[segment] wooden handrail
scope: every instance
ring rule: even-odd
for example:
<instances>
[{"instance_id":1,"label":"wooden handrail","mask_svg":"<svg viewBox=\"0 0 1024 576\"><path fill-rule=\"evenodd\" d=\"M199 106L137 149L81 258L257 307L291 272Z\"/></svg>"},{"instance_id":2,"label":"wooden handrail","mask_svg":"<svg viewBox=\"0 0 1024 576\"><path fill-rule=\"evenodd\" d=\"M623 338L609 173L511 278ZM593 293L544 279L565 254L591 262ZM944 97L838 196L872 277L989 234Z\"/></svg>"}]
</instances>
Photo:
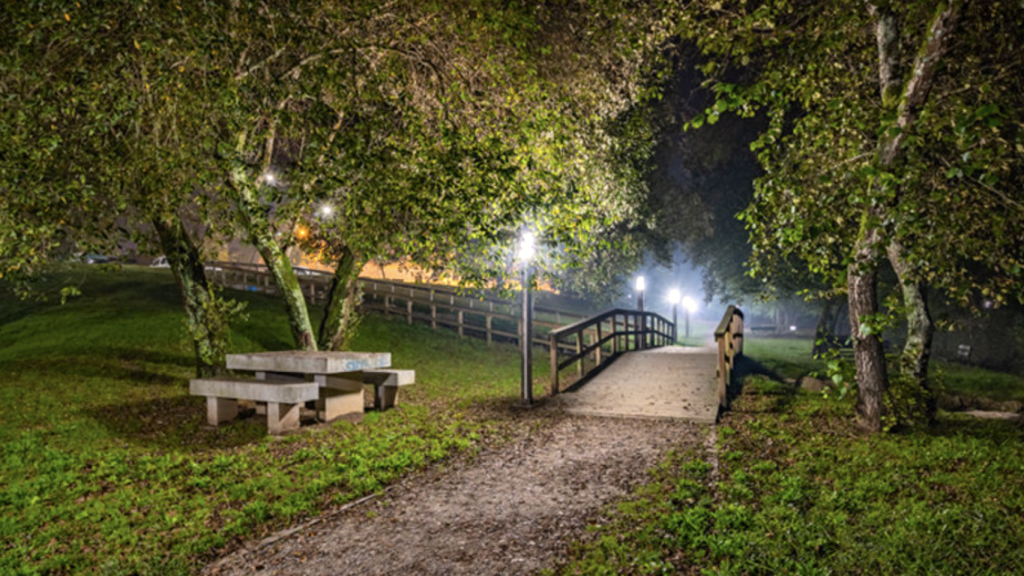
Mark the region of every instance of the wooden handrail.
<instances>
[{"instance_id":1,"label":"wooden handrail","mask_svg":"<svg viewBox=\"0 0 1024 576\"><path fill-rule=\"evenodd\" d=\"M720 323L715 331L715 338L718 349L718 363L717 372L720 409L728 409L728 387L731 381L732 371L735 366L735 358L743 354L743 334L744 316L742 311L734 305L729 305Z\"/></svg>"},{"instance_id":2,"label":"wooden handrail","mask_svg":"<svg viewBox=\"0 0 1024 576\"><path fill-rule=\"evenodd\" d=\"M613 309L554 330L548 333L551 377L551 391L553 395L559 393L559 371L576 363L578 378L582 380L613 361L618 355L626 351L658 347L673 343L675 331L673 323L656 313L622 309ZM575 335L575 351L559 362L559 350L572 349L572 345L567 346L562 340ZM587 370L585 362L593 354L594 364ZM605 345L611 343L609 354L605 354ZM588 343L584 342L587 335L591 336Z\"/></svg>"}]
</instances>

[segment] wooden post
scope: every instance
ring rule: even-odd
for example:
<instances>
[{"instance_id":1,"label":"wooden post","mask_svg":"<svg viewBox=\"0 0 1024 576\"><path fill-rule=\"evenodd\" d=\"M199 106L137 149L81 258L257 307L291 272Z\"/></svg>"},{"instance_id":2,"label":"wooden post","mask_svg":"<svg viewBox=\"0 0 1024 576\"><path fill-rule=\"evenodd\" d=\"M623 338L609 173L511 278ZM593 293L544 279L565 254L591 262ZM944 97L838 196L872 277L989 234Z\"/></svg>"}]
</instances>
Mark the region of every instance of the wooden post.
<instances>
[{"instance_id":1,"label":"wooden post","mask_svg":"<svg viewBox=\"0 0 1024 576\"><path fill-rule=\"evenodd\" d=\"M436 317L437 319L437 309L436 305L431 305L431 327L436 330L437 326Z\"/></svg>"},{"instance_id":2,"label":"wooden post","mask_svg":"<svg viewBox=\"0 0 1024 576\"><path fill-rule=\"evenodd\" d=\"M558 355L558 345L557 338L553 333L549 337L550 363L551 383L552 395L559 394Z\"/></svg>"},{"instance_id":3,"label":"wooden post","mask_svg":"<svg viewBox=\"0 0 1024 576\"><path fill-rule=\"evenodd\" d=\"M486 329L486 340L488 345L492 344L492 316L488 315L485 317Z\"/></svg>"},{"instance_id":4,"label":"wooden post","mask_svg":"<svg viewBox=\"0 0 1024 576\"><path fill-rule=\"evenodd\" d=\"M463 323L464 321L464 313L461 309L457 311L458 332L458 336L463 337L464 335Z\"/></svg>"},{"instance_id":5,"label":"wooden post","mask_svg":"<svg viewBox=\"0 0 1024 576\"><path fill-rule=\"evenodd\" d=\"M602 339L602 324L603 323L599 322L596 327L597 333L596 331L597 342L598 344L595 352L596 356L596 364L599 365L602 363L602 350L603 346Z\"/></svg>"},{"instance_id":6,"label":"wooden post","mask_svg":"<svg viewBox=\"0 0 1024 576\"><path fill-rule=\"evenodd\" d=\"M578 357L577 371L580 378L582 378L584 374L584 358L582 354L584 334L582 330L576 333L576 353Z\"/></svg>"},{"instance_id":7,"label":"wooden post","mask_svg":"<svg viewBox=\"0 0 1024 576\"><path fill-rule=\"evenodd\" d=\"M407 301L407 324L412 326L413 320L413 302L410 296L410 300Z\"/></svg>"},{"instance_id":8,"label":"wooden post","mask_svg":"<svg viewBox=\"0 0 1024 576\"><path fill-rule=\"evenodd\" d=\"M727 386L730 378L729 369L726 359L727 345L725 336L717 338L718 350L718 385L719 403L721 409L728 409Z\"/></svg>"}]
</instances>

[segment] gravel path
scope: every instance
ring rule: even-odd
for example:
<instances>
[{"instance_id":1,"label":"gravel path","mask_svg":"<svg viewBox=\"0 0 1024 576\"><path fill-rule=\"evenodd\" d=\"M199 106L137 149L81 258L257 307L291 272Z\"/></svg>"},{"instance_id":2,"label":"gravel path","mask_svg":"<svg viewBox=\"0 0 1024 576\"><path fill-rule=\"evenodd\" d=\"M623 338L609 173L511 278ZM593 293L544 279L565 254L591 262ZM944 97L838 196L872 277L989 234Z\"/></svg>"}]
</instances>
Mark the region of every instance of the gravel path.
<instances>
[{"instance_id":1,"label":"gravel path","mask_svg":"<svg viewBox=\"0 0 1024 576\"><path fill-rule=\"evenodd\" d=\"M206 567L204 574L250 574L455 575L528 574L554 566L565 556L570 543L583 537L585 526L599 519L605 506L626 496L670 448L701 448L707 428L679 421L621 420L604 418L568 417L526 432L526 438L484 451L474 458L408 478L379 498L353 507L317 523L242 549Z\"/></svg>"}]
</instances>

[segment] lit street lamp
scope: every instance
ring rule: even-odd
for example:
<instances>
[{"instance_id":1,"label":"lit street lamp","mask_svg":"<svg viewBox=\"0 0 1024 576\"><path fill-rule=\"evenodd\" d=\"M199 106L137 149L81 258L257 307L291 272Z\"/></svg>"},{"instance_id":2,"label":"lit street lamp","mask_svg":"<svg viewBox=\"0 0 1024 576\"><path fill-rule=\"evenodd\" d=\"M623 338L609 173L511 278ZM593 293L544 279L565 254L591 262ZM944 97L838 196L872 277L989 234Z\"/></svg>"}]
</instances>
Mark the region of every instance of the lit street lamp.
<instances>
[{"instance_id":1,"label":"lit street lamp","mask_svg":"<svg viewBox=\"0 0 1024 576\"><path fill-rule=\"evenodd\" d=\"M669 293L668 299L672 306L673 333L672 338L674 344L678 339L678 327L677 308L681 301L681 292L677 289L672 289Z\"/></svg>"},{"instance_id":2,"label":"lit street lamp","mask_svg":"<svg viewBox=\"0 0 1024 576\"><path fill-rule=\"evenodd\" d=\"M522 267L522 326L520 338L522 357L522 369L521 398L525 404L532 404L532 366L531 357L532 335L532 300L530 280L530 264L535 255L535 235L529 231L524 231L520 237L518 257Z\"/></svg>"},{"instance_id":3,"label":"lit street lamp","mask_svg":"<svg viewBox=\"0 0 1024 576\"><path fill-rule=\"evenodd\" d=\"M697 308L697 302L688 296L682 299L682 305L686 311L685 320L685 334L686 338L690 337L690 315L695 312Z\"/></svg>"}]
</instances>

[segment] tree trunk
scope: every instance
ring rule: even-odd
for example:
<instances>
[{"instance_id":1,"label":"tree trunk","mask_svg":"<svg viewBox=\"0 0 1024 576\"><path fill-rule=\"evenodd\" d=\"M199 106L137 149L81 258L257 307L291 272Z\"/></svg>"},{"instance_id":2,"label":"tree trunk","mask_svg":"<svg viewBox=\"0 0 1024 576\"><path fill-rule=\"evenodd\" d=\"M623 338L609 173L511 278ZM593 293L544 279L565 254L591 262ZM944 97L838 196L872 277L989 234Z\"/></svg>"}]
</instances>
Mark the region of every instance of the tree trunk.
<instances>
[{"instance_id":1,"label":"tree trunk","mask_svg":"<svg viewBox=\"0 0 1024 576\"><path fill-rule=\"evenodd\" d=\"M358 283L358 275L361 270L358 260L358 256L352 251L346 250L339 260L328 294L324 317L321 323L319 333L319 342L321 349L334 351L341 350L344 344L350 322L354 313Z\"/></svg>"},{"instance_id":2,"label":"tree trunk","mask_svg":"<svg viewBox=\"0 0 1024 576\"><path fill-rule=\"evenodd\" d=\"M212 375L222 370L220 360L223 353L223 346L210 331L207 314L211 307L211 295L202 260L198 249L180 220L166 221L154 218L152 222L160 243L179 288L184 306L187 327L195 349L197 378Z\"/></svg>"},{"instance_id":3,"label":"tree trunk","mask_svg":"<svg viewBox=\"0 0 1024 576\"><path fill-rule=\"evenodd\" d=\"M835 320L838 315L838 311L839 305L834 298L830 298L823 301L822 305L822 309L816 329L813 351L813 355L817 356L825 353L835 348L838 343L834 330Z\"/></svg>"},{"instance_id":4,"label":"tree trunk","mask_svg":"<svg viewBox=\"0 0 1024 576\"><path fill-rule=\"evenodd\" d=\"M904 248L897 240L888 245L888 256L901 285L907 323L907 338L901 358L901 371L919 385L927 393L926 414L929 422L933 422L937 410L936 399L932 393L928 379L928 372L932 343L935 329L927 301L927 284L915 279L909 263L905 259Z\"/></svg>"},{"instance_id":5,"label":"tree trunk","mask_svg":"<svg viewBox=\"0 0 1024 576\"><path fill-rule=\"evenodd\" d=\"M298 348L304 350L317 350L316 341L306 302L296 275L289 259L274 235L275 231L267 215L267 207L258 202L244 177L236 174L232 184L237 193L237 207L242 223L272 276L276 287L284 301L292 334Z\"/></svg>"},{"instance_id":6,"label":"tree trunk","mask_svg":"<svg viewBox=\"0 0 1024 576\"><path fill-rule=\"evenodd\" d=\"M851 335L853 340L858 390L856 407L858 427L870 432L882 431L883 399L887 384L887 372L880 331L872 320L878 311L877 281L879 252L881 238L880 221L875 214L867 213L863 221L854 258L848 269L848 295Z\"/></svg>"}]
</instances>

